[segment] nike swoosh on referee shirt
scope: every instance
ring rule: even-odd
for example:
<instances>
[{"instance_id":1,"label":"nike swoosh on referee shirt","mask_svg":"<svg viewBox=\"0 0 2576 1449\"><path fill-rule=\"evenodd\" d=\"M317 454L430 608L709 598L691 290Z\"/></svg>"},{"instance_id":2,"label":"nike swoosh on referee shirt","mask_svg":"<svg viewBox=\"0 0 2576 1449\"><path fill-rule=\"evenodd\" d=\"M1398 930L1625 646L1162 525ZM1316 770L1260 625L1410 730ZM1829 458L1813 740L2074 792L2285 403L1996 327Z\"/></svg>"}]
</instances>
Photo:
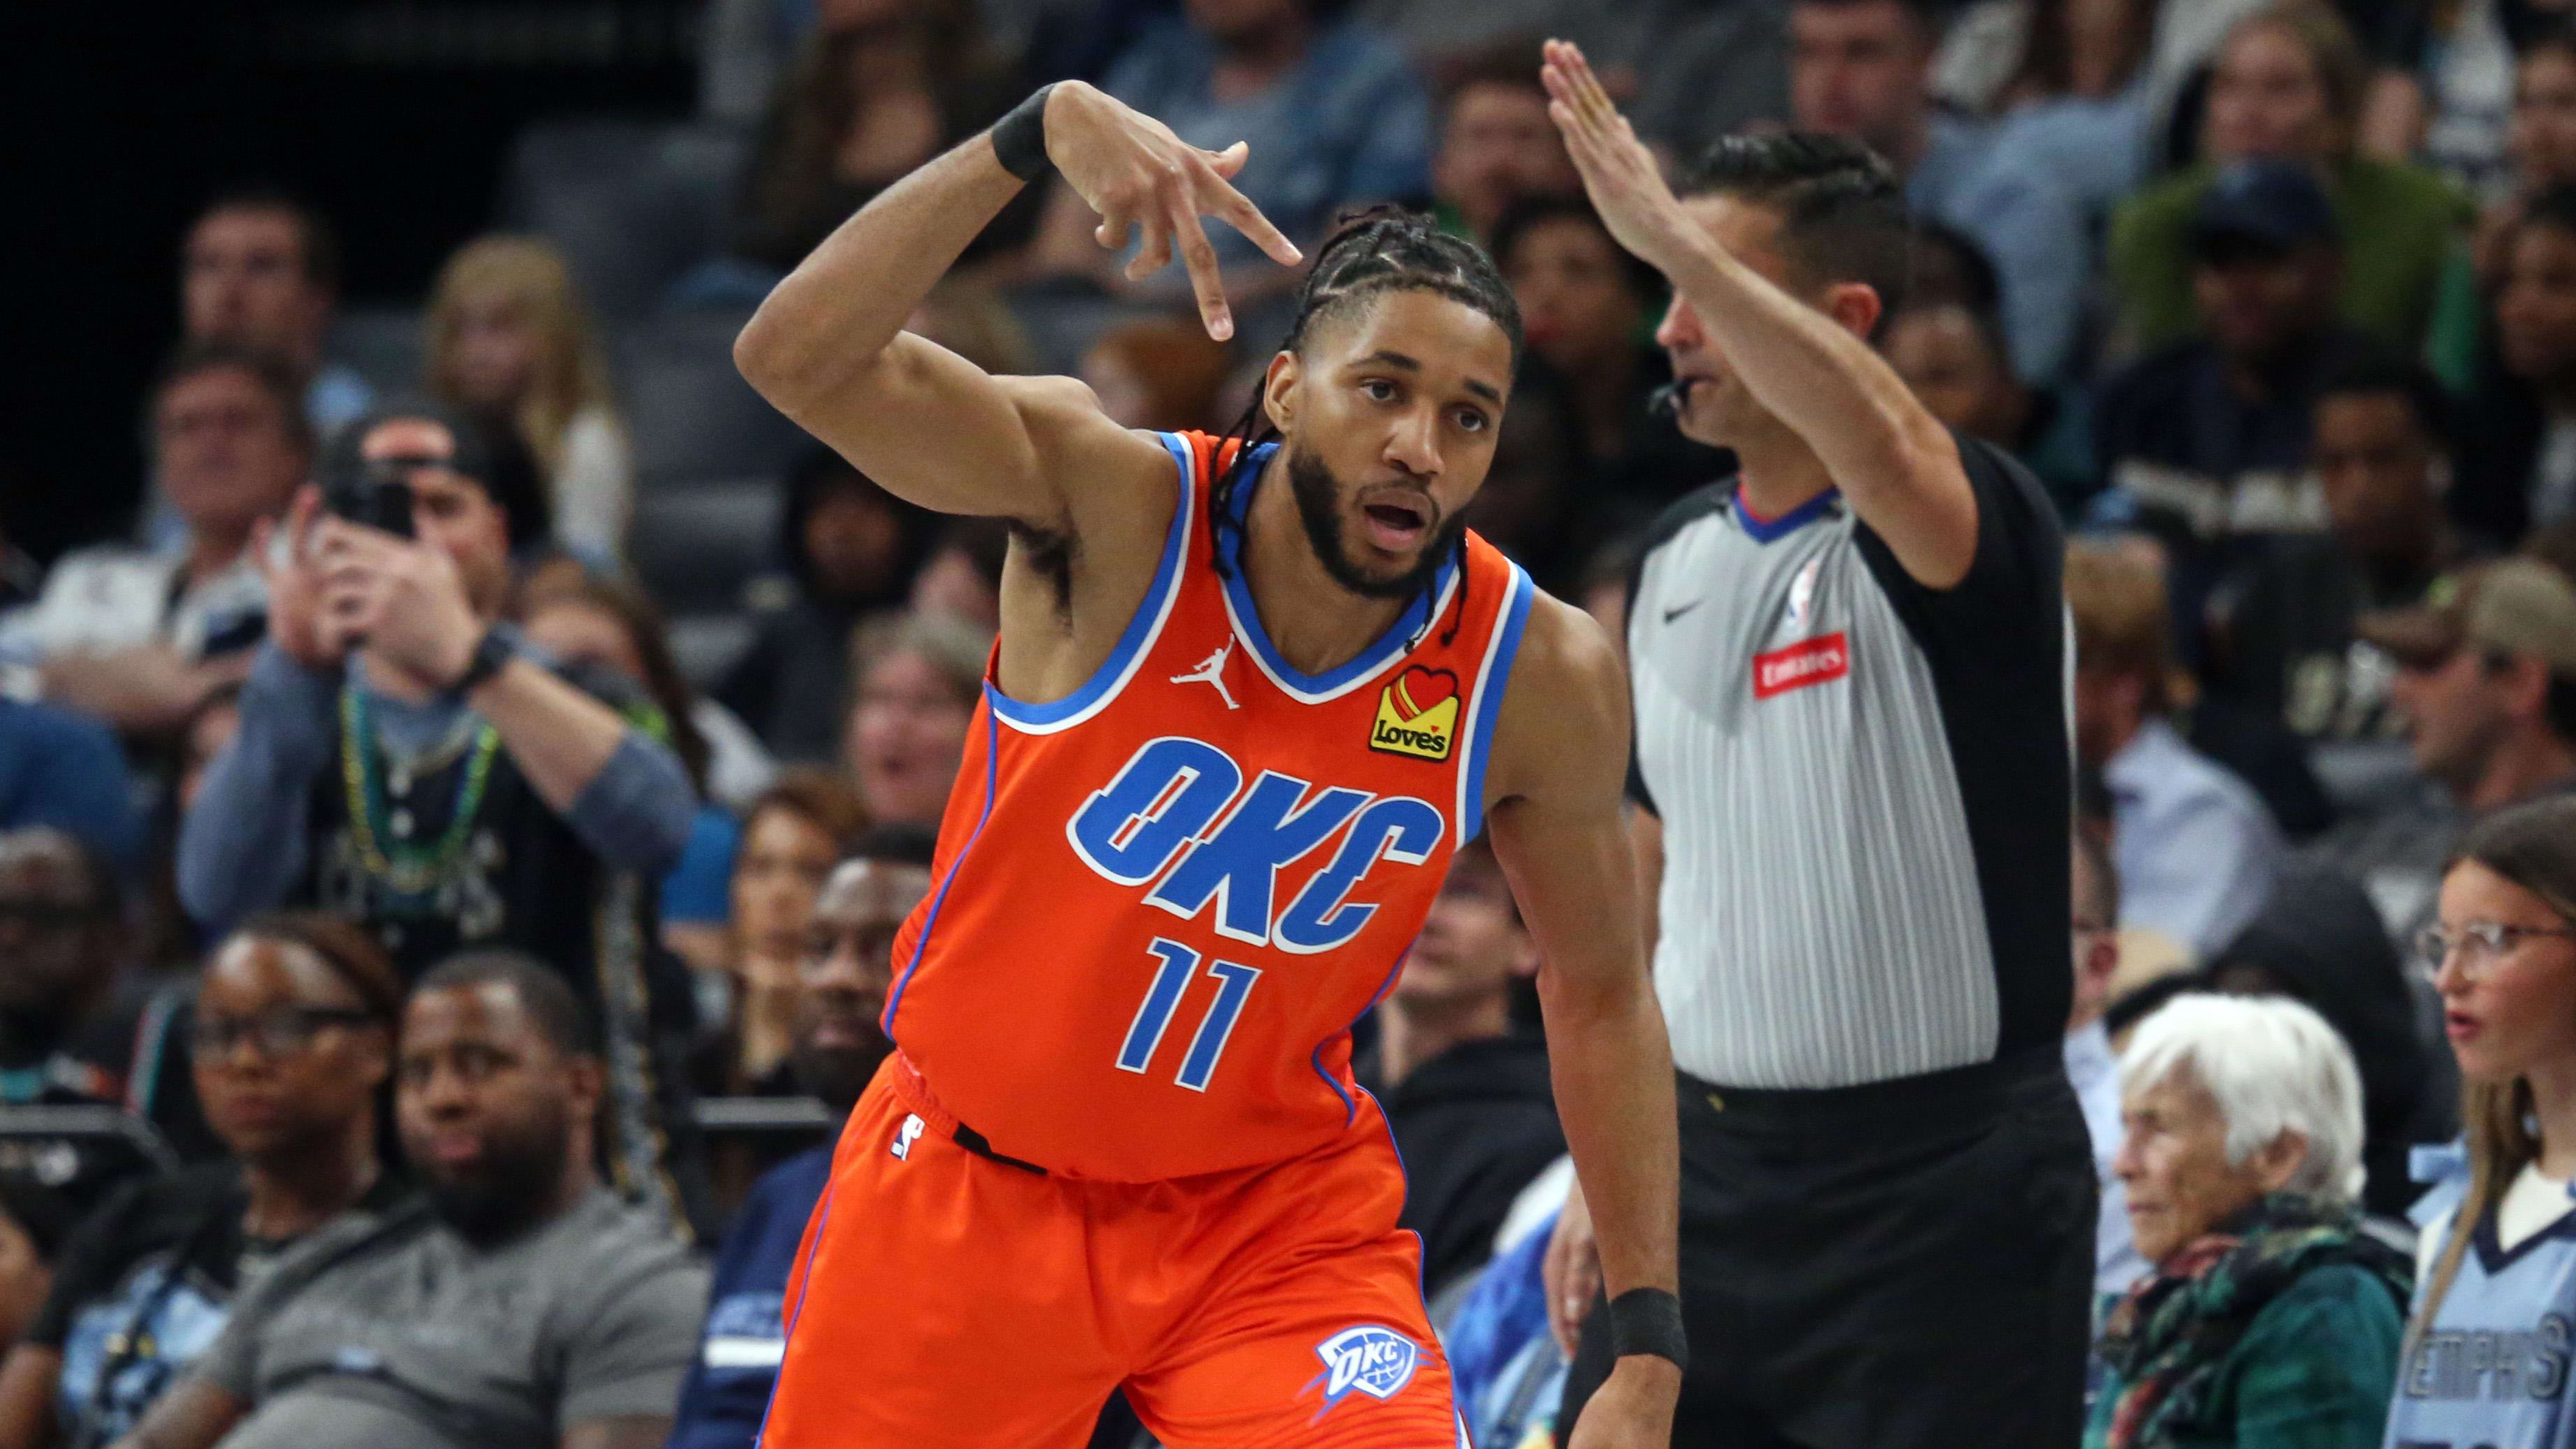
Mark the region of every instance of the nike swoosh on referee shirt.
<instances>
[{"instance_id":1,"label":"nike swoosh on referee shirt","mask_svg":"<svg viewBox=\"0 0 2576 1449\"><path fill-rule=\"evenodd\" d=\"M1670 624L1683 614L1697 607L1706 600L1701 599L1691 601L1682 605L1668 608L1663 611L1663 619L1666 624Z\"/></svg>"}]
</instances>

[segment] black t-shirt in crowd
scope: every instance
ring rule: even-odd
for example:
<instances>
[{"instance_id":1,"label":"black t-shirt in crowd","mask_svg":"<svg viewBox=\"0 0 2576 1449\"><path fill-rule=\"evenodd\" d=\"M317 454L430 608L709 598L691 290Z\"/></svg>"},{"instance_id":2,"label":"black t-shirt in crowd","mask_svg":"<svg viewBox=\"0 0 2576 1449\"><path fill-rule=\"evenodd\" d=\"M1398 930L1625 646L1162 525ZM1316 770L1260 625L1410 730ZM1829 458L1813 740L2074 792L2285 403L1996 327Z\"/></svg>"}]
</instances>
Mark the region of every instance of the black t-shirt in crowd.
<instances>
[{"instance_id":1,"label":"black t-shirt in crowd","mask_svg":"<svg viewBox=\"0 0 2576 1449\"><path fill-rule=\"evenodd\" d=\"M130 1431L150 1404L206 1351L227 1321L234 1296L293 1243L252 1238L241 1225L249 1201L238 1165L226 1161L127 1183L81 1226L65 1245L46 1301L24 1335L25 1343L58 1351L64 1360L55 1398L62 1444L106 1444ZM383 1174L351 1211L381 1214L404 1201L409 1189L392 1174Z\"/></svg>"}]
</instances>

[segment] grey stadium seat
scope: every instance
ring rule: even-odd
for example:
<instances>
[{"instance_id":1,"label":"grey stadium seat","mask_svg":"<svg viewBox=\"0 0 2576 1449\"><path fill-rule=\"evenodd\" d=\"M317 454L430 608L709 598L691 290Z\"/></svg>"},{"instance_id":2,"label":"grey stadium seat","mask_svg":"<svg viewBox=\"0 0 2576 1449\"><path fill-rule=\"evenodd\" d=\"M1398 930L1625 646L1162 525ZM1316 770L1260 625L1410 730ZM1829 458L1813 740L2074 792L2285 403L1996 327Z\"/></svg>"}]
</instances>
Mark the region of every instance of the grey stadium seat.
<instances>
[{"instance_id":1,"label":"grey stadium seat","mask_svg":"<svg viewBox=\"0 0 2576 1449\"><path fill-rule=\"evenodd\" d=\"M669 284L689 267L720 252L751 149L745 135L725 127L626 120L593 119L539 123L520 133L506 166L500 210L508 227L541 234L561 249L592 310L604 320L640 317L652 310Z\"/></svg>"},{"instance_id":2,"label":"grey stadium seat","mask_svg":"<svg viewBox=\"0 0 2576 1449\"><path fill-rule=\"evenodd\" d=\"M812 442L801 429L770 407L740 376L731 358L732 341L746 318L733 312L692 312L655 318L624 328L615 348L615 369L641 484L781 473Z\"/></svg>"},{"instance_id":3,"label":"grey stadium seat","mask_svg":"<svg viewBox=\"0 0 2576 1449\"><path fill-rule=\"evenodd\" d=\"M737 477L702 481L646 483L639 489L627 553L640 583L673 616L740 610L744 585L772 562L782 490L773 477Z\"/></svg>"}]
</instances>

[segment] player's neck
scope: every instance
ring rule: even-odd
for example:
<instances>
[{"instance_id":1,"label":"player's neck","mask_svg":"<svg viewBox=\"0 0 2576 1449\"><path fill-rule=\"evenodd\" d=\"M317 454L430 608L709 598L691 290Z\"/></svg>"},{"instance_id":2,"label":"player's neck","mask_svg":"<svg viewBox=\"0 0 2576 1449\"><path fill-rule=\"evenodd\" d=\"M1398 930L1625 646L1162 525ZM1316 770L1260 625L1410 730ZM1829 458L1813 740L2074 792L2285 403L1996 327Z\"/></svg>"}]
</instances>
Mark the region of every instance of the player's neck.
<instances>
[{"instance_id":1,"label":"player's neck","mask_svg":"<svg viewBox=\"0 0 2576 1449\"><path fill-rule=\"evenodd\" d=\"M1760 519L1781 519L1835 486L1829 472L1811 447L1786 427L1771 431L1768 436L1731 443L1739 458L1738 499Z\"/></svg>"},{"instance_id":2,"label":"player's neck","mask_svg":"<svg viewBox=\"0 0 2576 1449\"><path fill-rule=\"evenodd\" d=\"M1499 993L1462 1002L1420 1003L1391 998L1379 1011L1379 1065L1381 1081L1390 1089L1424 1064L1464 1043L1504 1036L1510 1031L1509 1000Z\"/></svg>"},{"instance_id":3,"label":"player's neck","mask_svg":"<svg viewBox=\"0 0 2576 1449\"><path fill-rule=\"evenodd\" d=\"M1387 632L1413 601L1412 597L1385 599L1357 595L1333 578L1308 542L1283 465L1276 455L1263 472L1244 517L1240 564L1262 627L1282 659L1299 671L1312 675L1323 674L1351 661Z\"/></svg>"}]
</instances>

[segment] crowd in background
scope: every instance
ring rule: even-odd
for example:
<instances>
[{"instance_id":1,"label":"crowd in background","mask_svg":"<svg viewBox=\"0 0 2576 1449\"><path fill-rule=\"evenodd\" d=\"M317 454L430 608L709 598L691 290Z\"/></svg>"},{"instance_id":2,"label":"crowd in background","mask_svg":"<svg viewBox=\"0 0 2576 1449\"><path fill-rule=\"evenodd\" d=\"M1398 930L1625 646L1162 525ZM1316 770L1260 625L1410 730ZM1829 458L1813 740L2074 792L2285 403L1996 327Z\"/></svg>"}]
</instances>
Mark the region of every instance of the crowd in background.
<instances>
[{"instance_id":1,"label":"crowd in background","mask_svg":"<svg viewBox=\"0 0 2576 1449\"><path fill-rule=\"evenodd\" d=\"M2081 812L2070 1056L2104 1177L2104 1443L2180 1442L2122 1396L2178 1366L2126 1290L2176 1244L2130 1228L2117 1189L2168 1182L2199 1111L2297 1129L2314 1150L2273 1170L2223 1132L2243 1183L2363 1205L2375 1237L2338 1237L2324 1351L2395 1357L2418 1198L2462 1191L2460 1075L2422 935L2463 836L2515 807L2576 794L2576 7L2563 0L1649 0L1451 5L1419 0L719 0L709 8L705 127L745 140L723 240L602 312L600 238L491 233L442 268L400 365L340 354L332 221L287 190L229 190L170 243L182 341L143 399L148 500L129 533L0 575L0 1107L0 1151L0 1447L111 1443L161 1414L154 1441L749 1445L778 1343L785 1260L822 1179L815 1150L874 1064L894 926L920 896L996 630L1005 530L916 508L809 441L709 457L734 324L844 216L1050 79L1088 78L1206 147L1251 143L1239 189L1307 249L1351 209L1406 205L1489 248L1517 297L1529 343L1472 525L1618 636L1637 540L1661 509L1727 468L1660 413L1662 282L1591 211L1546 111L1536 37L1580 39L1674 169L1719 134L1780 127L1858 137L1893 167L1919 222L1911 282L1874 340L1936 416L2026 463L2065 519ZM1554 1355L1527 1287L1566 1173L1528 981L1539 965L1490 852L1467 851L1363 1042L1362 1075L1386 1102L1415 1184L1409 1207L1478 1443L1545 1439ZM1215 231L1241 340L1207 339L1178 268L1130 282L1066 187L1040 182L997 218L913 327L994 372L1074 371L1123 424L1223 432L1248 405L1296 276ZM334 1307L403 1292L421 1322L475 1324L472 1353L386 1336L365 1370L410 1397L312 1387ZM635 396L635 329L697 339L704 394ZM758 567L732 569L682 504L718 493L758 504ZM348 501L399 475L409 541L349 540ZM459 653L494 621L547 679ZM2211 1017L2210 992L2301 1004L2276 1016ZM2376 1444L2376 1416L2334 1430L2244 1443ZM499 1285L547 1295L543 1321L504 1324ZM358 574L374 628L334 629Z\"/></svg>"}]
</instances>

